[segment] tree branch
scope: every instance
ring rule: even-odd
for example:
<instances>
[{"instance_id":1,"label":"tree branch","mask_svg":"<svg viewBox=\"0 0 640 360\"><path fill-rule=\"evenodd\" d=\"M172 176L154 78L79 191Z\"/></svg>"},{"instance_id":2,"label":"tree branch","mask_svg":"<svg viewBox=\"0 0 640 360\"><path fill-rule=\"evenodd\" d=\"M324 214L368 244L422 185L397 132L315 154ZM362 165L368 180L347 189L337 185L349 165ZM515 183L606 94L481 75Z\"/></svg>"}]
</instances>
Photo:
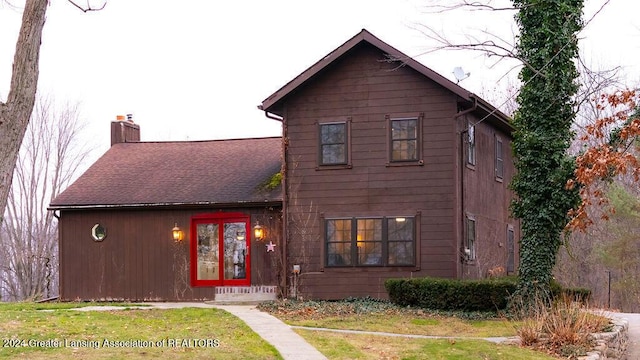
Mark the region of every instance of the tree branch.
<instances>
[{"instance_id":1,"label":"tree branch","mask_svg":"<svg viewBox=\"0 0 640 360\"><path fill-rule=\"evenodd\" d=\"M426 6L427 9L434 9L433 13L442 13L459 9L464 8L471 11L511 11L518 10L521 8L512 6L508 7L498 7L490 5L492 2L491 0L485 3L480 2L476 1L463 0L462 2L452 5L436 5Z\"/></svg>"},{"instance_id":2,"label":"tree branch","mask_svg":"<svg viewBox=\"0 0 640 360\"><path fill-rule=\"evenodd\" d=\"M107 3L107 1L105 0L101 7L97 8L92 8L89 0L87 0L87 5L86 7L82 7L72 0L66 0L74 6L81 11L85 13L91 11L99 11L104 9Z\"/></svg>"}]
</instances>

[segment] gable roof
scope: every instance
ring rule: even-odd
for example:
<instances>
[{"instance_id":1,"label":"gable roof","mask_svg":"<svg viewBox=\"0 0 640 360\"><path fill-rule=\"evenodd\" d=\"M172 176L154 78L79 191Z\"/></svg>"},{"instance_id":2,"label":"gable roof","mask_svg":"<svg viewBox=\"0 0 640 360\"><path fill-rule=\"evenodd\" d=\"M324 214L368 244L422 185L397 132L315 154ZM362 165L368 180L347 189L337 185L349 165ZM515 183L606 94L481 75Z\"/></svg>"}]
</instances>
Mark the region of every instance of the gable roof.
<instances>
[{"instance_id":1,"label":"gable roof","mask_svg":"<svg viewBox=\"0 0 640 360\"><path fill-rule=\"evenodd\" d=\"M468 106L478 112L480 116L487 116L491 122L508 132L514 131L509 122L509 117L483 99L465 89L379 39L364 28L360 32L317 62L267 98L258 106L260 110L282 116L282 104L287 96L338 59L342 57L359 44L365 42L374 46L386 54L389 60L398 62L420 73L468 102Z\"/></svg>"},{"instance_id":2,"label":"gable roof","mask_svg":"<svg viewBox=\"0 0 640 360\"><path fill-rule=\"evenodd\" d=\"M281 169L281 137L267 138L182 142L135 142L115 144L69 187L51 202L50 209L168 206L172 205L212 205L227 206L257 204L282 203L281 186L270 191L264 189L264 185Z\"/></svg>"}]
</instances>

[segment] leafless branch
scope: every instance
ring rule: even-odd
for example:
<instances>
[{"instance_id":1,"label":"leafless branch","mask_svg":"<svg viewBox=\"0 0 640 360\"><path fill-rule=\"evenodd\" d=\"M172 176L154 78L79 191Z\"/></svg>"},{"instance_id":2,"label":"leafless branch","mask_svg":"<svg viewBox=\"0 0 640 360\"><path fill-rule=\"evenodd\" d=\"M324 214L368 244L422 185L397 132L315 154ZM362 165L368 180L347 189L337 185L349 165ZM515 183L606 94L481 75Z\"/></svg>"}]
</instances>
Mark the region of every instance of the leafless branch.
<instances>
[{"instance_id":1,"label":"leafless branch","mask_svg":"<svg viewBox=\"0 0 640 360\"><path fill-rule=\"evenodd\" d=\"M467 42L461 43L455 43L442 34L430 27L425 25L420 25L413 28L420 32L427 38L433 40L439 44L427 51L419 54L417 56L425 55L440 50L465 50L478 51L484 53L488 58L496 57L500 60L508 58L517 60L521 62L539 76L545 76L540 73L540 69L536 69L525 60L518 55L515 46L511 44L507 41L488 31L482 30L481 32L489 37L494 38L484 40L467 34Z\"/></svg>"},{"instance_id":2,"label":"leafless branch","mask_svg":"<svg viewBox=\"0 0 640 360\"><path fill-rule=\"evenodd\" d=\"M442 13L459 9L465 9L471 11L511 11L518 10L521 8L512 6L506 7L500 7L491 5L492 1L490 0L486 2L464 0L453 5L427 5L426 8L429 9L434 9L430 13Z\"/></svg>"},{"instance_id":3,"label":"leafless branch","mask_svg":"<svg viewBox=\"0 0 640 360\"><path fill-rule=\"evenodd\" d=\"M99 11L104 9L107 3L107 1L105 0L100 8L92 8L90 2L90 0L87 0L87 4L86 7L82 7L72 0L68 0L69 4L70 3L81 11L87 13L85 12L94 11Z\"/></svg>"},{"instance_id":4,"label":"leafless branch","mask_svg":"<svg viewBox=\"0 0 640 360\"><path fill-rule=\"evenodd\" d=\"M604 2L598 10L584 23L584 27L582 28L586 28L597 15L603 10L605 6L609 4L610 0L605 0Z\"/></svg>"}]
</instances>

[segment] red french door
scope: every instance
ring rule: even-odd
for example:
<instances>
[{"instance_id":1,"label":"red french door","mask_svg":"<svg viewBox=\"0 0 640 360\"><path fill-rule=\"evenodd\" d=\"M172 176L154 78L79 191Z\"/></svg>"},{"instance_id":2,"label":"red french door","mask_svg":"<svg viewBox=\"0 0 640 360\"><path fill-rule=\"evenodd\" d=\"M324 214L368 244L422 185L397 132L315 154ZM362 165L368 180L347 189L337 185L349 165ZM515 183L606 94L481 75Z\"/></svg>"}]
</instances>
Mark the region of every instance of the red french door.
<instances>
[{"instance_id":1,"label":"red french door","mask_svg":"<svg viewBox=\"0 0 640 360\"><path fill-rule=\"evenodd\" d=\"M190 251L191 255L191 286L217 286L250 285L250 243L249 216L239 213L213 213L194 216L191 221Z\"/></svg>"}]
</instances>

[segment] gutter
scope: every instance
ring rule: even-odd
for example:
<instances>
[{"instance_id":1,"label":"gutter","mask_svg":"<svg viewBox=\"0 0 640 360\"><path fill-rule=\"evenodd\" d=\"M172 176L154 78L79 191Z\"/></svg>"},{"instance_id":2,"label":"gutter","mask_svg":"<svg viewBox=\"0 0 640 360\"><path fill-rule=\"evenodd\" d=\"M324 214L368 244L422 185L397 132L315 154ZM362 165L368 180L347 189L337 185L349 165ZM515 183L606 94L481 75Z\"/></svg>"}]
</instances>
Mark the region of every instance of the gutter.
<instances>
[{"instance_id":1,"label":"gutter","mask_svg":"<svg viewBox=\"0 0 640 360\"><path fill-rule=\"evenodd\" d=\"M282 122L283 122L284 118L277 115L273 114L266 110L264 110L265 115L267 118ZM262 106L261 105L257 107L262 110Z\"/></svg>"},{"instance_id":2,"label":"gutter","mask_svg":"<svg viewBox=\"0 0 640 360\"><path fill-rule=\"evenodd\" d=\"M129 209L134 208L156 208L179 207L203 207L207 206L214 207L222 207L226 208L233 207L241 207L256 206L261 207L267 205L278 205L282 204L282 200L265 200L264 202L248 201L244 202L230 203L202 202L176 203L144 203L122 204L85 204L55 205L50 206L46 209L51 211L62 210L76 210L99 209L120 209L125 208Z\"/></svg>"}]
</instances>

